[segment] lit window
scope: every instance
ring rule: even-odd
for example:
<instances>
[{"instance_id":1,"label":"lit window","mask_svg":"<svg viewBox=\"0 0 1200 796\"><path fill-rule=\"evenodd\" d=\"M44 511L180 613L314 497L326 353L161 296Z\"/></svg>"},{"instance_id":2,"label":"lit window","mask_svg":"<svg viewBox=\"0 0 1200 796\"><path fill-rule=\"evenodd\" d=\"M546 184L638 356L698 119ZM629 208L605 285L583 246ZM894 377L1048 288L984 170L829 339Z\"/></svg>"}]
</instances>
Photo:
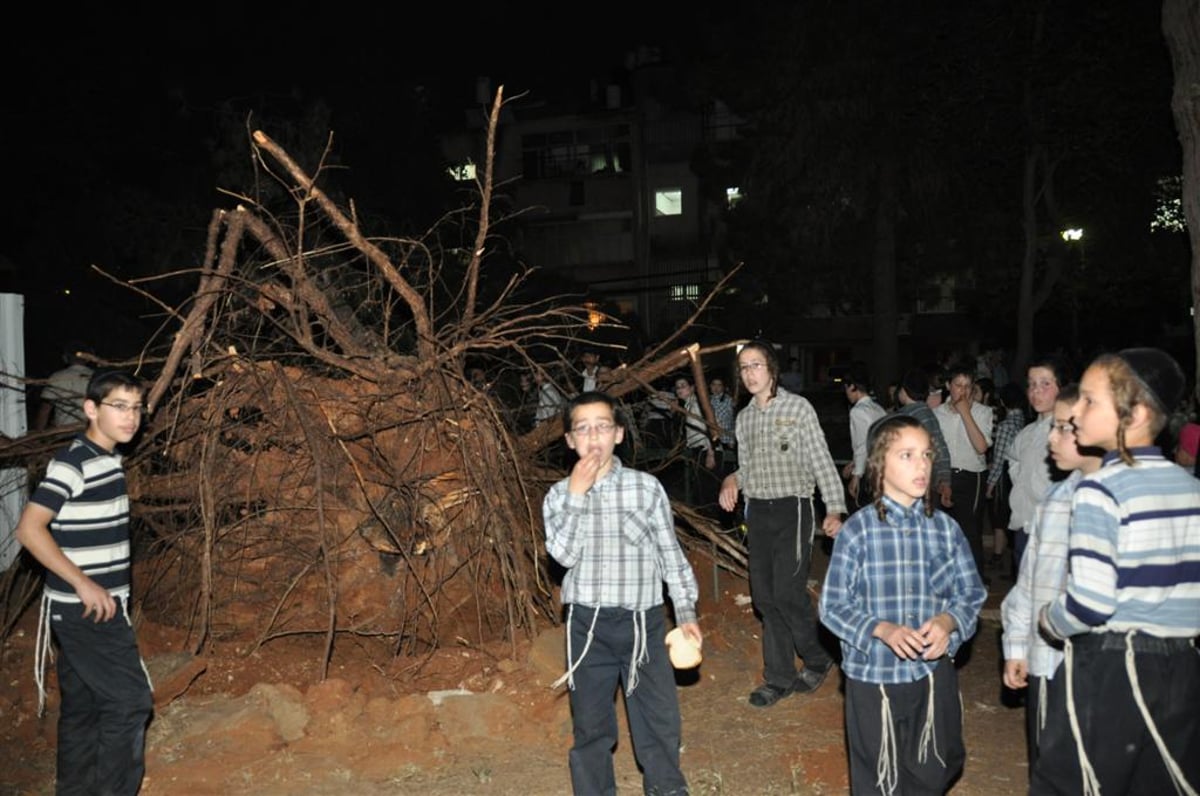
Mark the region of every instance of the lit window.
<instances>
[{"instance_id":1,"label":"lit window","mask_svg":"<svg viewBox=\"0 0 1200 796\"><path fill-rule=\"evenodd\" d=\"M677 216L682 214L682 189L678 188L656 190L654 204L655 208L654 212L655 216Z\"/></svg>"},{"instance_id":2,"label":"lit window","mask_svg":"<svg viewBox=\"0 0 1200 796\"><path fill-rule=\"evenodd\" d=\"M684 285L673 285L670 289L670 299L674 301L681 300L698 301L700 296L700 286L697 284L688 284Z\"/></svg>"},{"instance_id":3,"label":"lit window","mask_svg":"<svg viewBox=\"0 0 1200 796\"><path fill-rule=\"evenodd\" d=\"M469 161L462 164L452 166L448 168L448 172L452 179L459 181L474 181L476 178L476 165Z\"/></svg>"},{"instance_id":4,"label":"lit window","mask_svg":"<svg viewBox=\"0 0 1200 796\"><path fill-rule=\"evenodd\" d=\"M739 187L733 186L735 187L727 187L726 192L727 208L733 208L742 198L742 194Z\"/></svg>"}]
</instances>

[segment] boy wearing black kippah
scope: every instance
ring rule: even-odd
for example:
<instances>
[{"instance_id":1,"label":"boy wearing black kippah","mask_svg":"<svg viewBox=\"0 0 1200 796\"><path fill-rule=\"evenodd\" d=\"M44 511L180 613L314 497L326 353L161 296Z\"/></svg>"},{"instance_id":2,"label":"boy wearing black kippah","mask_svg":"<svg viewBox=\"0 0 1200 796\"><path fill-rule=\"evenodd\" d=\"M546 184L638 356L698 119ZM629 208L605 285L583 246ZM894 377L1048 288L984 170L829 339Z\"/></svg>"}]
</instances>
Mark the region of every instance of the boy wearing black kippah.
<instances>
[{"instance_id":1,"label":"boy wearing black kippah","mask_svg":"<svg viewBox=\"0 0 1200 796\"><path fill-rule=\"evenodd\" d=\"M1072 411L1078 444L1105 450L1100 469L1080 481L1072 498L1068 551L1068 577L1065 593L1041 608L1040 627L1046 637L1063 640L1068 713L1048 717L1031 783L1032 794L1081 792L1106 793L1196 793L1200 780L1200 660L1193 642L1200 633L1200 483L1152 444L1183 396L1185 379L1177 363L1165 351L1137 347L1098 357L1086 370Z\"/></svg>"}]
</instances>

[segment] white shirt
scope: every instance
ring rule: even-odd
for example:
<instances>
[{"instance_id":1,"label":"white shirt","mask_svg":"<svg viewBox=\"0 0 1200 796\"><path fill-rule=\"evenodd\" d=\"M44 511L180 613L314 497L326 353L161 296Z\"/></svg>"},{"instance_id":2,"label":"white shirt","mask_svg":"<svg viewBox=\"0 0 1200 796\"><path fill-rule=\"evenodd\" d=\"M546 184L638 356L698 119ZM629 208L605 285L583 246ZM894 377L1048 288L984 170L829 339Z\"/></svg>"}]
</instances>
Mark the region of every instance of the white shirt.
<instances>
[{"instance_id":1,"label":"white shirt","mask_svg":"<svg viewBox=\"0 0 1200 796\"><path fill-rule=\"evenodd\" d=\"M92 368L77 362L55 372L48 377L47 384L42 393L42 399L52 404L54 408L50 425L54 427L88 422L83 410L87 386L93 373Z\"/></svg>"},{"instance_id":2,"label":"white shirt","mask_svg":"<svg viewBox=\"0 0 1200 796\"><path fill-rule=\"evenodd\" d=\"M1009 528L1015 530L1023 529L1033 518L1036 505L1044 498L1051 483L1051 466L1048 462L1048 435L1053 422L1053 414L1049 413L1044 417L1037 420L1021 429L1014 438L1006 456L1012 487L1009 498L1010 512Z\"/></svg>"},{"instance_id":3,"label":"white shirt","mask_svg":"<svg viewBox=\"0 0 1200 796\"><path fill-rule=\"evenodd\" d=\"M599 370L599 364L589 370L585 368L580 371L582 378L582 391L585 392L596 390Z\"/></svg>"},{"instance_id":4,"label":"white shirt","mask_svg":"<svg viewBox=\"0 0 1200 796\"><path fill-rule=\"evenodd\" d=\"M563 395L553 383L547 381L538 386L538 403L535 413L535 425L539 425L547 420L552 419L559 414L565 401Z\"/></svg>"},{"instance_id":5,"label":"white shirt","mask_svg":"<svg viewBox=\"0 0 1200 796\"><path fill-rule=\"evenodd\" d=\"M948 401L933 410L942 430L950 454L951 468L974 472L983 472L987 470L986 454L977 452L969 439L963 419ZM970 413L989 447L992 443L993 408L973 401Z\"/></svg>"},{"instance_id":6,"label":"white shirt","mask_svg":"<svg viewBox=\"0 0 1200 796\"><path fill-rule=\"evenodd\" d=\"M867 453L868 432L872 423L887 413L871 396L864 396L851 406L849 413L850 433L853 455L853 475L861 477L864 473L867 459Z\"/></svg>"},{"instance_id":7,"label":"white shirt","mask_svg":"<svg viewBox=\"0 0 1200 796\"><path fill-rule=\"evenodd\" d=\"M687 447L692 449L711 450L712 445L707 435L707 426L701 417L701 410L697 397L693 395L684 402L686 442Z\"/></svg>"}]
</instances>

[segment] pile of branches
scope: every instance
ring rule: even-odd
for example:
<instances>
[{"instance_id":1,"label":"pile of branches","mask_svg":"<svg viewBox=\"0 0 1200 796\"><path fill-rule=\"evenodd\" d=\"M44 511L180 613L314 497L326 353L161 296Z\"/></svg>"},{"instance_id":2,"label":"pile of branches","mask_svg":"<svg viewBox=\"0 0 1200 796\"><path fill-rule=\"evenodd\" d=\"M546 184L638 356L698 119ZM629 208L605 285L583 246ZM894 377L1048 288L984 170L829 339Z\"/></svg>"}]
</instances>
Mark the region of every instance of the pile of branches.
<instances>
[{"instance_id":1,"label":"pile of branches","mask_svg":"<svg viewBox=\"0 0 1200 796\"><path fill-rule=\"evenodd\" d=\"M426 239L381 238L364 235L351 205L343 208L323 190L320 167L311 175L263 131L252 133L255 159L287 192L296 211L287 224L244 196L236 208L214 212L195 291L176 307L160 301L172 339L159 358L146 355L139 370L157 369L146 398L150 419L126 465L134 508L140 609L159 621L187 626L196 653L217 638L251 638L259 645L284 635L322 635L327 666L336 638L347 633L388 638L398 656L436 649L447 639L483 641L532 635L542 620L558 621L554 587L542 543L540 503L547 485L564 474L541 454L562 436L557 422L520 434L498 400L463 377L466 357L484 355L513 367L534 368L547 348L565 352L595 309L551 299L526 304L514 298L527 274L518 274L484 300L479 287L489 240L493 142L503 94L497 93L490 117L487 160L479 185L479 217L470 254L450 272L441 251ZM668 339L634 363L613 370L601 386L617 398L642 394L660 377L687 367L701 373L699 347L672 348ZM744 575L745 550L702 515L679 506L681 540L728 569ZM143 285L130 286L158 302Z\"/></svg>"}]
</instances>

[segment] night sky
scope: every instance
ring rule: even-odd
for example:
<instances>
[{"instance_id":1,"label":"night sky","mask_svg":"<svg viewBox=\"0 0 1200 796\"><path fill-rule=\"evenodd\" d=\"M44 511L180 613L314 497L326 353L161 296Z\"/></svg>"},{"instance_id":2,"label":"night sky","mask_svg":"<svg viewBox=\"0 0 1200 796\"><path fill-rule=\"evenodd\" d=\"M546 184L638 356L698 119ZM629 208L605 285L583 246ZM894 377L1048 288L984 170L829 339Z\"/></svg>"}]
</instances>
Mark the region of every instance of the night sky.
<instances>
[{"instance_id":1,"label":"night sky","mask_svg":"<svg viewBox=\"0 0 1200 796\"><path fill-rule=\"evenodd\" d=\"M411 134L408 105L418 94L439 118L457 118L473 100L476 75L487 75L510 96L518 91L550 91L569 82L581 86L620 62L623 51L661 35L662 19L641 17L631 26L634 3L617 2L584 21L573 5L550 11L508 4L332 4L296 12L284 5L89 4L80 12L47 5L30 10L33 19L10 27L0 54L5 76L0 146L5 158L0 217L0 290L25 293L29 374L55 366L57 346L70 337L139 338L145 326L126 317L138 312L92 270L93 264L120 277L130 276L128 263L142 255L142 225L174 225L190 240L193 259L202 256L202 232L212 208L230 205L211 163L216 116L227 108L254 111L269 134L269 119L320 99L330 110L329 127L348 164L370 180L372 158L393 157ZM97 335L91 329L111 323L113 327Z\"/></svg>"},{"instance_id":2,"label":"night sky","mask_svg":"<svg viewBox=\"0 0 1200 796\"><path fill-rule=\"evenodd\" d=\"M450 119L474 101L474 77L485 74L510 97L519 92L548 93L566 87L582 94L589 80L610 74L628 51L643 43L670 46L694 36L712 10L770 22L770 3L741 10L722 4L635 3L622 0L595 6L449 3L421 5L329 4L295 12L282 5L90 4L79 12L47 4L22 11L32 17L8 26L0 57L5 76L0 144L4 165L0 212L0 290L25 292L30 375L56 367L56 348L71 337L97 337L101 355L126 356L118 340L142 339L147 323L126 295L95 274L93 264L123 279L133 276L130 263L156 261L164 270L196 266L211 209L231 205L213 163L220 114L253 112L271 134L270 120L321 99L330 109L329 124L345 163L360 176L362 192L390 202L387 190L402 191L380 160L401 158L415 131L409 105L417 96ZM1144 26L1125 37L1154 52L1145 62L1160 65L1165 52L1157 26L1157 3L1147 0L1128 6L1144 9ZM165 230L177 233L174 251L146 251L166 237ZM1169 97L1169 73L1154 83ZM1087 14L1090 4L1067 0ZM814 2L814 12L832 3Z\"/></svg>"}]
</instances>

